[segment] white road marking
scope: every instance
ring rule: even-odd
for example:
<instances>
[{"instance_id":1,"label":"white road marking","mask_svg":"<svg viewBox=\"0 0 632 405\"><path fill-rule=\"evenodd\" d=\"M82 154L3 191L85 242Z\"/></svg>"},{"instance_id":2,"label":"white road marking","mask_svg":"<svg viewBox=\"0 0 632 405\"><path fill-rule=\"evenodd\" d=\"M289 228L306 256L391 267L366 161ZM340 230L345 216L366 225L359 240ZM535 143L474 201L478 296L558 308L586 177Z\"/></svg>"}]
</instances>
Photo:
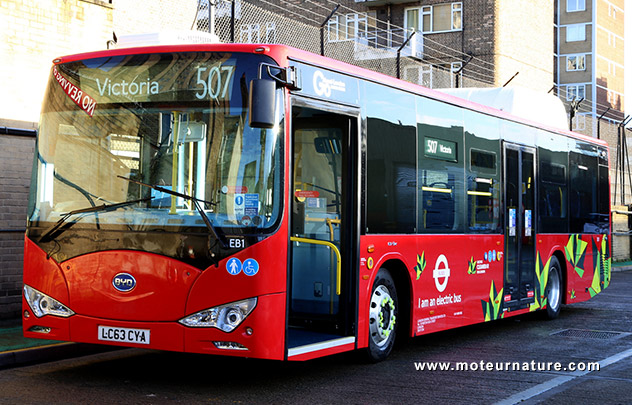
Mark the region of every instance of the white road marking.
<instances>
[{"instance_id":1,"label":"white road marking","mask_svg":"<svg viewBox=\"0 0 632 405\"><path fill-rule=\"evenodd\" d=\"M513 395L510 397L495 403L495 405L509 405L516 404L534 397L574 379L588 374L594 371L586 370L584 371L577 371L564 376L557 377L551 380L528 389ZM600 370L608 366L626 358L632 356L632 348L609 357L598 362L600 366Z\"/></svg>"}]
</instances>

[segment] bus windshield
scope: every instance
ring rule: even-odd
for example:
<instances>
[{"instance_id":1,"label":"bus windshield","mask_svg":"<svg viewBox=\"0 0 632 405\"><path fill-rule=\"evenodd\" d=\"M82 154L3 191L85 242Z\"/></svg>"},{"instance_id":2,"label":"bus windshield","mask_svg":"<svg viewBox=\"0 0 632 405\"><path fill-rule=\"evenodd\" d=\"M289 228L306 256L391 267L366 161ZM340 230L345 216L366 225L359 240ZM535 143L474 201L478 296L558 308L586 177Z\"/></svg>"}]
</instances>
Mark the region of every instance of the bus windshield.
<instances>
[{"instance_id":1,"label":"bus windshield","mask_svg":"<svg viewBox=\"0 0 632 405\"><path fill-rule=\"evenodd\" d=\"M260 55L202 52L112 56L54 65L43 107L34 170L30 206L30 225L45 227L57 222L67 213L80 210L80 214L66 218L77 227L139 231L181 232L209 232L203 217L205 213L214 228L232 228L231 232L254 233L272 229L281 214L281 187L282 97L277 97L277 125L271 129L255 129L248 126L248 83L254 78L261 62L272 63L271 59ZM96 210L88 208L113 204L116 209ZM173 191L194 198L185 198L166 193L160 189ZM195 200L203 210L196 209Z\"/></svg>"}]
</instances>

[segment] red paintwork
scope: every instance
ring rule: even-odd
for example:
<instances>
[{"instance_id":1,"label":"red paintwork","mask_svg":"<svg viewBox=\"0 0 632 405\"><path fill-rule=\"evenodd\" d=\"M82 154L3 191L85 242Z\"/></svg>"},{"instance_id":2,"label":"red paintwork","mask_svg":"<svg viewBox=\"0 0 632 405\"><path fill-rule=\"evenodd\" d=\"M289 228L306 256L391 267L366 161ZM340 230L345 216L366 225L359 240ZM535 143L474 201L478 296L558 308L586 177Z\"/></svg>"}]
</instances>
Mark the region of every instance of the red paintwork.
<instances>
[{"instance_id":1,"label":"red paintwork","mask_svg":"<svg viewBox=\"0 0 632 405\"><path fill-rule=\"evenodd\" d=\"M286 293L259 296L256 308L246 320L234 331L230 333L226 333L217 329L197 328L185 328L184 343L184 351L200 353L262 358L276 360L284 360L284 338ZM228 341L240 343L248 348L248 351L219 350L211 342L215 341ZM251 335L246 334L246 328L250 328L254 331Z\"/></svg>"},{"instance_id":2,"label":"red paintwork","mask_svg":"<svg viewBox=\"0 0 632 405\"><path fill-rule=\"evenodd\" d=\"M142 321L175 321L185 316L185 307L189 291L194 282L201 272L197 269L172 259L149 253L134 251L106 251L83 255L64 262L61 267L68 283L70 294L69 307L78 314L93 316L97 318ZM130 273L136 280L138 286L129 292L121 292L113 288L112 281L115 275L122 272Z\"/></svg>"},{"instance_id":3,"label":"red paintwork","mask_svg":"<svg viewBox=\"0 0 632 405\"><path fill-rule=\"evenodd\" d=\"M488 299L492 280L499 290L503 280L503 261L484 261L484 253L491 250L502 251L504 236L500 235L370 235L361 237L360 246L360 282L359 305L361 309L359 324L358 347L368 346L368 312L371 290L377 271L389 260L402 261L408 270L412 292L410 306L412 317L410 321L411 336L424 334L480 322L484 321L480 299ZM441 254L445 255L450 269L450 277L444 291L439 293L433 277L433 271L438 258ZM414 268L417 264L417 257L423 253L426 263L426 267L418 279ZM480 261L480 269L477 274L468 274L468 264L470 260ZM430 299L452 297L452 303L430 305ZM376 250L372 253L368 253L367 248L371 244ZM373 267L369 268L369 258L373 259ZM455 302L460 295L461 302ZM423 302L428 298L428 306Z\"/></svg>"},{"instance_id":4,"label":"red paintwork","mask_svg":"<svg viewBox=\"0 0 632 405\"><path fill-rule=\"evenodd\" d=\"M24 334L28 337L142 347L166 350L222 354L283 360L285 331L287 232L280 231L263 241L242 251L236 256L242 260L249 257L256 258L260 266L259 274L248 276L243 273L233 276L226 271L226 260L220 262L219 267L212 266L203 272L170 258L137 251L114 251L93 253L68 260L60 265L48 258L40 248L27 238L25 252L25 283L55 298L73 310L77 314L67 319L47 316L38 319L32 315L23 321ZM180 318L203 309L250 297L258 297L257 306L245 321L230 334L215 328L188 328L176 323ZM97 340L97 325L143 329L151 329L151 345L105 342ZM137 279L137 287L129 293L118 292L112 286L112 278L120 272L128 272ZM212 340L237 342L249 347L248 351L219 350L212 346ZM52 332L46 335L27 331L34 325L51 327ZM245 327L253 328L252 337L246 334ZM31 311L24 298L23 309Z\"/></svg>"}]
</instances>

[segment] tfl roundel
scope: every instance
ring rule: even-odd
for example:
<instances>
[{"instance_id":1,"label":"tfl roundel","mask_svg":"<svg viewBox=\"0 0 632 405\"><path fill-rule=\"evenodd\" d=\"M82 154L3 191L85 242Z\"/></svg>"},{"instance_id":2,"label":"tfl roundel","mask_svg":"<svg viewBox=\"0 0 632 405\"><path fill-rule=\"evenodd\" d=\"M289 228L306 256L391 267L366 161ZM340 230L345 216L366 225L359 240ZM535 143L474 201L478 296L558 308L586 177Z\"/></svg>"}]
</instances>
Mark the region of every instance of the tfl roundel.
<instances>
[{"instance_id":1,"label":"tfl roundel","mask_svg":"<svg viewBox=\"0 0 632 405\"><path fill-rule=\"evenodd\" d=\"M128 292L133 290L136 286L136 280L131 274L127 273L117 273L112 280L112 286L119 291L124 292Z\"/></svg>"}]
</instances>

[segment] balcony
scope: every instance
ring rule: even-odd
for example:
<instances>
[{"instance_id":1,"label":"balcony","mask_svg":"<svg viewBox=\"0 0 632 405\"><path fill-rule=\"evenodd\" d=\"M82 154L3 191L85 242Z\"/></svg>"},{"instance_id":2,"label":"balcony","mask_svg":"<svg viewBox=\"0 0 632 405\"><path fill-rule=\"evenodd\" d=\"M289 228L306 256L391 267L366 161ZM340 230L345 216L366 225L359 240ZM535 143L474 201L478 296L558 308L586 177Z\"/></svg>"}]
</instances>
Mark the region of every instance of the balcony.
<instances>
[{"instance_id":1,"label":"balcony","mask_svg":"<svg viewBox=\"0 0 632 405\"><path fill-rule=\"evenodd\" d=\"M365 32L361 32L354 40L354 58L357 60L370 60L377 59L396 58L398 49L402 46L406 39L410 37L410 33L400 28L399 29L381 30L369 30ZM401 50L401 56L419 59L423 59L423 36L420 32L416 32L408 42Z\"/></svg>"},{"instance_id":2,"label":"balcony","mask_svg":"<svg viewBox=\"0 0 632 405\"><path fill-rule=\"evenodd\" d=\"M368 6L380 6L390 4L396 4L411 3L411 0L355 0L355 3L364 3Z\"/></svg>"}]
</instances>

